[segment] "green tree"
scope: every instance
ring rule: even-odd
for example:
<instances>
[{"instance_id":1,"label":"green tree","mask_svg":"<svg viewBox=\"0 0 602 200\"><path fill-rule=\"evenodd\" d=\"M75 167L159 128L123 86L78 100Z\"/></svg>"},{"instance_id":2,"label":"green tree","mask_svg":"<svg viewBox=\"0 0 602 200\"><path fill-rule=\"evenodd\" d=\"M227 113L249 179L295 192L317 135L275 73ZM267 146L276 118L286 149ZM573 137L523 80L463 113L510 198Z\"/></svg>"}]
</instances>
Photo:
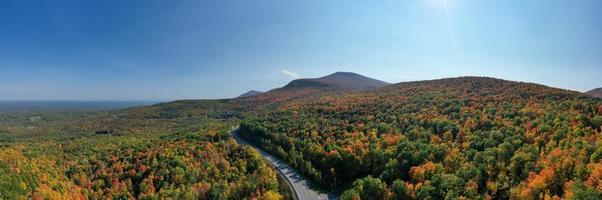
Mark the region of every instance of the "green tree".
<instances>
[{"instance_id":1,"label":"green tree","mask_svg":"<svg viewBox=\"0 0 602 200\"><path fill-rule=\"evenodd\" d=\"M410 199L410 197L408 189L404 181L398 179L393 182L391 186L392 195L393 195L391 199L398 200L405 200Z\"/></svg>"}]
</instances>

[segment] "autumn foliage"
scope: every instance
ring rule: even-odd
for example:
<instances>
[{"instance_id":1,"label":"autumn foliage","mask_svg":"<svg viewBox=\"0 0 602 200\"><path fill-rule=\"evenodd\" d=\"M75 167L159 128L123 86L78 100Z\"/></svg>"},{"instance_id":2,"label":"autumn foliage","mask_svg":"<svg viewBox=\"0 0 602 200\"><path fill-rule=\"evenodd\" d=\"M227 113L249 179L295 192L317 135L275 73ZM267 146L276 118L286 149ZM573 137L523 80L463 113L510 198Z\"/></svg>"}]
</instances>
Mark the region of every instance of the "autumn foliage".
<instances>
[{"instance_id":1,"label":"autumn foliage","mask_svg":"<svg viewBox=\"0 0 602 200\"><path fill-rule=\"evenodd\" d=\"M513 82L489 78L467 77L460 78L402 83L375 90L336 94L318 95L291 101L281 102L277 108L260 112L245 120L241 126L243 136L286 160L316 182L327 188L349 188L342 197L350 199L385 199L395 196L390 187L401 180L406 189L408 198L417 199L429 198L438 199L519 199L602 198L599 168L602 157L602 116L600 112L602 101L584 96L578 93L534 84ZM371 182L383 182L378 184L385 196L363 195L356 181L369 176Z\"/></svg>"}]
</instances>

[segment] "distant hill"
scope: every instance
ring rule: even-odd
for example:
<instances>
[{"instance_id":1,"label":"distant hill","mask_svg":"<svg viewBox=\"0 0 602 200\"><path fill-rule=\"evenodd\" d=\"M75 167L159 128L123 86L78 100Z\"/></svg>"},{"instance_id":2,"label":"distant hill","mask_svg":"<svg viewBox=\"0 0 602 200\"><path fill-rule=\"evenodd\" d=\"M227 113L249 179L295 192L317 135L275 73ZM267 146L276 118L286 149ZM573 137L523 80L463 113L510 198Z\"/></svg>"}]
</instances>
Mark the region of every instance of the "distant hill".
<instances>
[{"instance_id":1,"label":"distant hill","mask_svg":"<svg viewBox=\"0 0 602 200\"><path fill-rule=\"evenodd\" d=\"M157 101L0 101L0 112L79 112L102 111L112 110L133 107L151 105L157 103Z\"/></svg>"},{"instance_id":2,"label":"distant hill","mask_svg":"<svg viewBox=\"0 0 602 200\"><path fill-rule=\"evenodd\" d=\"M598 88L591 90L585 93L587 94L597 98L602 98L602 88Z\"/></svg>"},{"instance_id":3,"label":"distant hill","mask_svg":"<svg viewBox=\"0 0 602 200\"><path fill-rule=\"evenodd\" d=\"M255 108L260 108L256 106L269 105L273 103L287 101L302 98L309 98L321 96L327 93L337 93L341 94L349 92L364 91L389 85L389 83L374 79L354 73L348 72L337 72L326 76L318 78L307 78L294 80L282 87L274 89L264 93L247 98L243 98L243 104Z\"/></svg>"},{"instance_id":4,"label":"distant hill","mask_svg":"<svg viewBox=\"0 0 602 200\"><path fill-rule=\"evenodd\" d=\"M260 94L264 93L263 92L254 90L251 90L237 97L239 98L252 96Z\"/></svg>"},{"instance_id":5,"label":"distant hill","mask_svg":"<svg viewBox=\"0 0 602 200\"><path fill-rule=\"evenodd\" d=\"M534 83L512 81L488 77L483 77L465 76L467 77L445 78L441 79L420 81L402 82L391 86L390 89L397 90L403 90L408 89L426 91L443 91L447 93L455 92L458 93L464 93L468 95L491 96L504 96L508 97L513 96L518 96L523 98L543 96L565 95L574 96L580 96L581 93L564 89L556 88Z\"/></svg>"},{"instance_id":6,"label":"distant hill","mask_svg":"<svg viewBox=\"0 0 602 200\"><path fill-rule=\"evenodd\" d=\"M321 78L296 80L281 88L244 98L213 100L183 100L123 110L117 115L120 119L108 119L104 122L115 121L117 126L127 119L130 129L138 131L146 129L148 125L144 119L152 119L154 124L150 127L159 127L162 131L167 128L181 128L173 127L175 122L182 121L188 121L203 117L222 120L230 118L240 118L274 110L297 108L307 108L328 105L338 109L352 107L359 105L370 105L378 108L376 104L392 108L398 106L400 102L407 102L409 98L422 103L427 106L429 102L442 102L448 99L455 99L465 103L470 103L474 99L494 101L524 101L530 99L546 99L550 101L556 101L570 99L578 99L586 95L578 92L532 83L518 82L486 77L468 77L448 78L432 80L404 82L393 84L389 84L369 90L338 90L342 88L355 88L347 85L345 87L332 83L332 80L340 80L344 77L363 77L363 76L351 73L337 73ZM433 96L438 96L435 100Z\"/></svg>"},{"instance_id":7,"label":"distant hill","mask_svg":"<svg viewBox=\"0 0 602 200\"><path fill-rule=\"evenodd\" d=\"M371 89L379 87L388 85L388 83L378 80L367 77L359 74L348 72L337 72L324 77L316 78L312 78L300 79L294 80L282 88L283 89L313 88L326 89L358 90L362 90Z\"/></svg>"}]
</instances>

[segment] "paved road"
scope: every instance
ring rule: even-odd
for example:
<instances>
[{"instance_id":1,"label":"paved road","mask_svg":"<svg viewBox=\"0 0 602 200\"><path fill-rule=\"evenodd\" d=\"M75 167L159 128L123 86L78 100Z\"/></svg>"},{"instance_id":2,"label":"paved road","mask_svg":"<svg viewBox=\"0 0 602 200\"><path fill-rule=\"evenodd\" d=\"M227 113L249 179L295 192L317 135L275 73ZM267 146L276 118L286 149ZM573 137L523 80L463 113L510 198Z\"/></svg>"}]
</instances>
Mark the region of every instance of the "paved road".
<instances>
[{"instance_id":1,"label":"paved road","mask_svg":"<svg viewBox=\"0 0 602 200\"><path fill-rule=\"evenodd\" d=\"M304 178L294 169L284 162L278 158L249 143L237 135L238 127L232 131L232 135L235 140L240 144L248 145L253 148L261 154L261 156L279 170L285 177L291 185L296 196L300 200L316 200L323 199L323 200L338 199L333 195L320 192L310 187L310 182Z\"/></svg>"}]
</instances>

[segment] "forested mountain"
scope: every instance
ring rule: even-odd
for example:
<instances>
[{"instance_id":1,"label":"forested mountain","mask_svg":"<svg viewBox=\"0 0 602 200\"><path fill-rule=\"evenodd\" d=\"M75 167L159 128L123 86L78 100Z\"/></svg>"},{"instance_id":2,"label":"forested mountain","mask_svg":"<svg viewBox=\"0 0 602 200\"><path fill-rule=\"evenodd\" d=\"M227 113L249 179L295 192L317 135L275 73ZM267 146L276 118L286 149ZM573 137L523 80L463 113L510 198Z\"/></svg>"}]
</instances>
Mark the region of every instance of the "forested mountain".
<instances>
[{"instance_id":1,"label":"forested mountain","mask_svg":"<svg viewBox=\"0 0 602 200\"><path fill-rule=\"evenodd\" d=\"M284 89L313 88L315 88L326 90L332 89L333 90L339 89L340 90L361 90L372 89L383 86L388 85L388 83L378 80L366 77L355 73L347 72L338 72L322 77L318 78L298 79L291 82L283 87L281 88Z\"/></svg>"},{"instance_id":2,"label":"forested mountain","mask_svg":"<svg viewBox=\"0 0 602 200\"><path fill-rule=\"evenodd\" d=\"M591 90L585 93L588 94L594 97L598 98L602 98L602 88L598 88Z\"/></svg>"},{"instance_id":3,"label":"forested mountain","mask_svg":"<svg viewBox=\"0 0 602 200\"><path fill-rule=\"evenodd\" d=\"M253 90L251 90L237 97L239 98L251 96L257 95L262 93L264 93L259 91Z\"/></svg>"},{"instance_id":4,"label":"forested mountain","mask_svg":"<svg viewBox=\"0 0 602 200\"><path fill-rule=\"evenodd\" d=\"M600 199L602 194L602 100L577 92L533 84L483 77L461 77L424 81L406 82L367 89L334 90L311 87L285 87L249 97L223 100L184 100L116 111L74 114L62 116L41 114L29 115L0 114L3 123L0 127L0 137L4 137L0 165L6 177L0 179L0 185L11 188L6 198L57 195L79 195L94 198L102 196L143 198L186 197L239 199L244 197L275 198L287 197L286 191L276 179L273 170L250 149L238 146L230 139L229 130L239 124L241 136L284 160L323 188L341 192L342 199L540 199L548 198L583 199ZM45 133L54 133L32 141L24 138ZM111 130L108 136L93 134L97 130ZM27 187L19 188L17 182L25 180ZM39 165L50 166L41 171ZM21 174L10 170L20 169ZM9 160L23 160L16 163Z\"/></svg>"},{"instance_id":5,"label":"forested mountain","mask_svg":"<svg viewBox=\"0 0 602 200\"><path fill-rule=\"evenodd\" d=\"M237 105L242 105L243 107L257 110L261 109L270 108L278 103L298 99L309 99L325 95L331 95L339 93L346 93L354 91L367 90L385 86L389 84L388 83L360 75L355 73L345 72L337 72L326 76L318 78L307 78L294 80L282 87L271 90L261 94L242 99L236 99L232 102Z\"/></svg>"}]
</instances>

